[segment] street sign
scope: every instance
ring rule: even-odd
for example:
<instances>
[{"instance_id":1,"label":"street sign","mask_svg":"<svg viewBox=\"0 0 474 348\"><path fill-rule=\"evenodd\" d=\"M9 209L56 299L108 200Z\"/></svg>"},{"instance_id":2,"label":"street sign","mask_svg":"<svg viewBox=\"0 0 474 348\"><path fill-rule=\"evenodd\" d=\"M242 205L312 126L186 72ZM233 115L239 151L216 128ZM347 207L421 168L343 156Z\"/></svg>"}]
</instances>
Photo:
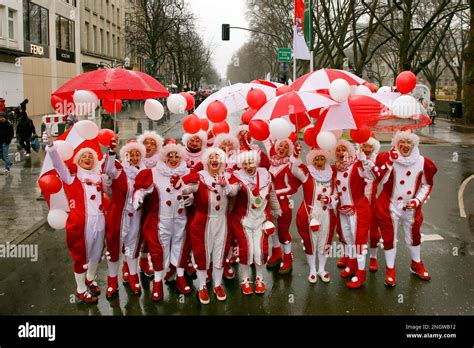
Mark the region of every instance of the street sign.
<instances>
[{"instance_id":1,"label":"street sign","mask_svg":"<svg viewBox=\"0 0 474 348\"><path fill-rule=\"evenodd\" d=\"M290 48L278 48L278 62L291 62L292 58L292 49Z\"/></svg>"}]
</instances>

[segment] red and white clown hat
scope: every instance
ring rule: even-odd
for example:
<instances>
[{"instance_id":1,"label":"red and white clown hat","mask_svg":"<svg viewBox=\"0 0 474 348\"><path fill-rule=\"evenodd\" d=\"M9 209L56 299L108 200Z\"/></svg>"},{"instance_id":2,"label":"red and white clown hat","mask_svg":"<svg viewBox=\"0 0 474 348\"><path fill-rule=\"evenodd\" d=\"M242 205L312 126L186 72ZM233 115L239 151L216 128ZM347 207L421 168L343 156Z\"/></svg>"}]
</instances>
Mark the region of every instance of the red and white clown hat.
<instances>
[{"instance_id":1,"label":"red and white clown hat","mask_svg":"<svg viewBox=\"0 0 474 348\"><path fill-rule=\"evenodd\" d=\"M397 131L394 135L392 141L392 146L396 147L401 139L407 139L411 140L414 145L415 148L419 146L419 136L414 133L410 131Z\"/></svg>"},{"instance_id":2,"label":"red and white clown hat","mask_svg":"<svg viewBox=\"0 0 474 348\"><path fill-rule=\"evenodd\" d=\"M80 149L75 155L73 160L74 164L76 164L78 168L80 167L78 164L80 159L82 155L88 152L92 154L94 159L94 165L92 169L92 171L97 172L99 171L100 165L100 161L99 161L97 152L91 148L87 147Z\"/></svg>"},{"instance_id":3,"label":"red and white clown hat","mask_svg":"<svg viewBox=\"0 0 474 348\"><path fill-rule=\"evenodd\" d=\"M294 151L294 147L293 143L290 138L286 138L284 139L280 139L275 142L274 145L271 150L271 156L276 155L276 150L283 142L287 142L289 147L288 156L290 156L292 155Z\"/></svg>"},{"instance_id":4,"label":"red and white clown hat","mask_svg":"<svg viewBox=\"0 0 474 348\"><path fill-rule=\"evenodd\" d=\"M243 132L248 132L249 130L249 125L245 124L242 124L238 126L235 133L236 135L237 136L238 136L240 132L245 131Z\"/></svg>"},{"instance_id":5,"label":"red and white clown hat","mask_svg":"<svg viewBox=\"0 0 474 348\"><path fill-rule=\"evenodd\" d=\"M128 160L128 155L130 151L134 150L138 150L140 153L142 160L146 155L146 151L145 147L142 143L135 140L131 140L125 145L120 149L120 159L123 160Z\"/></svg>"},{"instance_id":6,"label":"red and white clown hat","mask_svg":"<svg viewBox=\"0 0 474 348\"><path fill-rule=\"evenodd\" d=\"M143 144L146 138L147 139L154 139L157 145L157 151L159 151L163 145L164 139L154 131L145 130L143 134L140 135L137 139L137 141Z\"/></svg>"},{"instance_id":7,"label":"red and white clown hat","mask_svg":"<svg viewBox=\"0 0 474 348\"><path fill-rule=\"evenodd\" d=\"M209 148L206 148L203 153L201 159L205 169L207 170L207 165L209 158L212 154L216 154L219 156L221 163L219 170L220 173L224 172L226 165L227 157L224 151L219 148L213 147Z\"/></svg>"},{"instance_id":8,"label":"red and white clown hat","mask_svg":"<svg viewBox=\"0 0 474 348\"><path fill-rule=\"evenodd\" d=\"M213 144L213 147L220 147L223 142L225 141L229 141L233 144L233 148L235 152L237 152L239 148L239 143L238 139L234 135L226 133L221 133L216 136L216 137Z\"/></svg>"},{"instance_id":9,"label":"red and white clown hat","mask_svg":"<svg viewBox=\"0 0 474 348\"><path fill-rule=\"evenodd\" d=\"M344 139L339 139L336 144L336 145L332 151L331 154L331 156L336 157L335 155L337 147L341 145L345 146L347 150L348 154L351 159L355 159L356 157L356 151L354 145L350 142Z\"/></svg>"},{"instance_id":10,"label":"red and white clown hat","mask_svg":"<svg viewBox=\"0 0 474 348\"><path fill-rule=\"evenodd\" d=\"M200 138L202 142L202 148L205 148L206 146L208 137L206 132L203 130L199 130L197 133L193 134L188 133L184 133L182 138L182 142L185 147L187 147L187 145L190 139L196 136Z\"/></svg>"},{"instance_id":11,"label":"red and white clown hat","mask_svg":"<svg viewBox=\"0 0 474 348\"><path fill-rule=\"evenodd\" d=\"M324 156L326 159L327 164L332 158L331 153L328 151L318 148L314 148L310 151L309 151L306 157L306 162L308 166L313 164L314 158L318 156Z\"/></svg>"},{"instance_id":12,"label":"red and white clown hat","mask_svg":"<svg viewBox=\"0 0 474 348\"><path fill-rule=\"evenodd\" d=\"M160 151L159 153L159 157L162 162L165 162L169 153L173 152L177 152L178 156L182 159L184 159L186 155L186 152L185 147L179 144L169 143L163 147Z\"/></svg>"},{"instance_id":13,"label":"red and white clown hat","mask_svg":"<svg viewBox=\"0 0 474 348\"><path fill-rule=\"evenodd\" d=\"M237 164L239 168L242 168L244 162L250 160L254 162L256 167L258 167L260 163L260 156L257 150L251 150L249 151L245 151L240 153L237 157Z\"/></svg>"}]
</instances>

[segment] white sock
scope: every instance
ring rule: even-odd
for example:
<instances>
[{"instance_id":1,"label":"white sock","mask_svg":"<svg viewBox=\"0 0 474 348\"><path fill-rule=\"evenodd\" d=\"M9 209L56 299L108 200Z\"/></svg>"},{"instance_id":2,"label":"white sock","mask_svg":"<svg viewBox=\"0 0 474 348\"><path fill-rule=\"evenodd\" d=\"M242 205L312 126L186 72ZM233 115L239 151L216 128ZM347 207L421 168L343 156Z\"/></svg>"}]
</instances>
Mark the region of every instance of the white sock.
<instances>
[{"instance_id":1,"label":"white sock","mask_svg":"<svg viewBox=\"0 0 474 348\"><path fill-rule=\"evenodd\" d=\"M348 257L349 255L349 246L346 244L344 244L344 257Z\"/></svg>"},{"instance_id":2,"label":"white sock","mask_svg":"<svg viewBox=\"0 0 474 348\"><path fill-rule=\"evenodd\" d=\"M77 288L77 292L80 293L84 293L87 289L85 282L86 276L86 272L82 273L74 273Z\"/></svg>"},{"instance_id":3,"label":"white sock","mask_svg":"<svg viewBox=\"0 0 474 348\"><path fill-rule=\"evenodd\" d=\"M129 271L130 275L134 275L137 274L138 268L138 258L132 258L126 257L126 261L128 265L129 269Z\"/></svg>"},{"instance_id":4,"label":"white sock","mask_svg":"<svg viewBox=\"0 0 474 348\"><path fill-rule=\"evenodd\" d=\"M318 273L323 274L327 271L325 271L325 267L327 260L327 256L323 254L318 254L318 264L319 262L318 269Z\"/></svg>"},{"instance_id":5,"label":"white sock","mask_svg":"<svg viewBox=\"0 0 474 348\"><path fill-rule=\"evenodd\" d=\"M245 281L250 278L249 273L250 275L250 266L245 264L240 264L241 276L243 281Z\"/></svg>"},{"instance_id":6,"label":"white sock","mask_svg":"<svg viewBox=\"0 0 474 348\"><path fill-rule=\"evenodd\" d=\"M212 274L213 281L214 283L214 287L217 287L221 285L224 268L219 268L213 267Z\"/></svg>"},{"instance_id":7,"label":"white sock","mask_svg":"<svg viewBox=\"0 0 474 348\"><path fill-rule=\"evenodd\" d=\"M283 245L283 249L285 254L287 254L291 253L291 242L288 243Z\"/></svg>"},{"instance_id":8,"label":"white sock","mask_svg":"<svg viewBox=\"0 0 474 348\"><path fill-rule=\"evenodd\" d=\"M147 258L148 260L148 253L142 252L140 252L140 258Z\"/></svg>"},{"instance_id":9,"label":"white sock","mask_svg":"<svg viewBox=\"0 0 474 348\"><path fill-rule=\"evenodd\" d=\"M420 262L421 260L421 245L415 246L413 246L407 245L411 255L411 259L416 262Z\"/></svg>"},{"instance_id":10,"label":"white sock","mask_svg":"<svg viewBox=\"0 0 474 348\"><path fill-rule=\"evenodd\" d=\"M119 261L113 262L107 260L108 268L108 275L111 277L117 277L118 273L119 265Z\"/></svg>"},{"instance_id":11,"label":"white sock","mask_svg":"<svg viewBox=\"0 0 474 348\"><path fill-rule=\"evenodd\" d=\"M279 241L278 235L275 233L271 235L272 243L273 247L276 248L281 247L281 245Z\"/></svg>"},{"instance_id":12,"label":"white sock","mask_svg":"<svg viewBox=\"0 0 474 348\"><path fill-rule=\"evenodd\" d=\"M256 272L256 277L261 278L263 281L263 273L264 265L255 264Z\"/></svg>"},{"instance_id":13,"label":"white sock","mask_svg":"<svg viewBox=\"0 0 474 348\"><path fill-rule=\"evenodd\" d=\"M347 245L347 252L350 259L353 259L357 257L355 245Z\"/></svg>"},{"instance_id":14,"label":"white sock","mask_svg":"<svg viewBox=\"0 0 474 348\"><path fill-rule=\"evenodd\" d=\"M378 248L369 248L369 252L370 258L374 258L377 259L377 254Z\"/></svg>"},{"instance_id":15,"label":"white sock","mask_svg":"<svg viewBox=\"0 0 474 348\"><path fill-rule=\"evenodd\" d=\"M394 268L396 253L396 247L393 248L389 250L385 250L385 254L386 266L389 268Z\"/></svg>"},{"instance_id":16,"label":"white sock","mask_svg":"<svg viewBox=\"0 0 474 348\"><path fill-rule=\"evenodd\" d=\"M357 259L358 269L361 270L365 270L366 259L366 255L364 254L359 254L358 256L357 254Z\"/></svg>"},{"instance_id":17,"label":"white sock","mask_svg":"<svg viewBox=\"0 0 474 348\"><path fill-rule=\"evenodd\" d=\"M314 254L306 254L307 262L309 266L311 275L315 275L316 273L316 255Z\"/></svg>"},{"instance_id":18,"label":"white sock","mask_svg":"<svg viewBox=\"0 0 474 348\"><path fill-rule=\"evenodd\" d=\"M89 263L88 266L87 273L86 278L87 276L87 280L92 281L95 279L97 271L98 265L99 264L93 264Z\"/></svg>"},{"instance_id":19,"label":"white sock","mask_svg":"<svg viewBox=\"0 0 474 348\"><path fill-rule=\"evenodd\" d=\"M205 270L197 270L197 276L199 284L199 290L202 290L205 286L206 288L207 271Z\"/></svg>"},{"instance_id":20,"label":"white sock","mask_svg":"<svg viewBox=\"0 0 474 348\"><path fill-rule=\"evenodd\" d=\"M184 276L184 268L178 267L177 270L177 276L181 277Z\"/></svg>"},{"instance_id":21,"label":"white sock","mask_svg":"<svg viewBox=\"0 0 474 348\"><path fill-rule=\"evenodd\" d=\"M154 280L155 282L159 282L162 281L162 275L163 271L154 271Z\"/></svg>"}]
</instances>

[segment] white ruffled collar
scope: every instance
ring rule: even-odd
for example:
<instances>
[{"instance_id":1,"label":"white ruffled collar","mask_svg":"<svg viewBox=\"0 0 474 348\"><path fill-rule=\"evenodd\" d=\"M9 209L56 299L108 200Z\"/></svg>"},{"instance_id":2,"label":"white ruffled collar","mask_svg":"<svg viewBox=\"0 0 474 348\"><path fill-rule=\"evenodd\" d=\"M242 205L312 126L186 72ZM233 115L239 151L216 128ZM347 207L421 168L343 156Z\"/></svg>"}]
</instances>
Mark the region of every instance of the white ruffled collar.
<instances>
[{"instance_id":1,"label":"white ruffled collar","mask_svg":"<svg viewBox=\"0 0 474 348\"><path fill-rule=\"evenodd\" d=\"M146 169L146 167L143 161L144 160L140 161L138 168L130 164L129 161L125 160L122 161L122 166L128 178L135 180L135 179L141 169Z\"/></svg>"},{"instance_id":2,"label":"white ruffled collar","mask_svg":"<svg viewBox=\"0 0 474 348\"><path fill-rule=\"evenodd\" d=\"M85 182L89 181L93 183L93 184L97 184L101 182L101 177L98 171L94 170L86 170L79 166L77 166L77 177L81 182Z\"/></svg>"},{"instance_id":3,"label":"white ruffled collar","mask_svg":"<svg viewBox=\"0 0 474 348\"><path fill-rule=\"evenodd\" d=\"M420 156L419 148L417 147L415 147L409 156L405 157L400 154L399 155L397 159L394 162L403 166L410 166L417 162L419 160Z\"/></svg>"},{"instance_id":4,"label":"white ruffled collar","mask_svg":"<svg viewBox=\"0 0 474 348\"><path fill-rule=\"evenodd\" d=\"M158 162L157 169L159 173L165 176L170 177L174 175L178 175L181 176L186 174L190 171L187 167L186 162L182 159L178 167L174 168L170 168L166 163L162 161Z\"/></svg>"},{"instance_id":5,"label":"white ruffled collar","mask_svg":"<svg viewBox=\"0 0 474 348\"><path fill-rule=\"evenodd\" d=\"M159 160L159 155L160 154L156 153L154 155L148 158L146 158L146 157L142 159L143 162L146 167L146 168L150 169L156 166Z\"/></svg>"},{"instance_id":6,"label":"white ruffled collar","mask_svg":"<svg viewBox=\"0 0 474 348\"><path fill-rule=\"evenodd\" d=\"M309 171L314 180L318 182L328 182L331 180L333 173L331 166L328 164L326 164L324 169L323 170L319 170L314 167L314 165L309 165L308 168Z\"/></svg>"}]
</instances>

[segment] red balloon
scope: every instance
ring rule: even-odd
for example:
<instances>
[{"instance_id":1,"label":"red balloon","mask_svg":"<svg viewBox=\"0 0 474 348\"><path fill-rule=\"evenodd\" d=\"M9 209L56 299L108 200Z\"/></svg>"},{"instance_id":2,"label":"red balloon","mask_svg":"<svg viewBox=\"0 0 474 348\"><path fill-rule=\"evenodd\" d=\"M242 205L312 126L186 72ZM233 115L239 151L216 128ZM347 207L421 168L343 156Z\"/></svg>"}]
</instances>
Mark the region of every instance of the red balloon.
<instances>
[{"instance_id":1,"label":"red balloon","mask_svg":"<svg viewBox=\"0 0 474 348\"><path fill-rule=\"evenodd\" d=\"M410 71L403 71L397 76L396 81L396 86L398 90L400 93L405 94L410 93L416 86L416 75Z\"/></svg>"},{"instance_id":2,"label":"red balloon","mask_svg":"<svg viewBox=\"0 0 474 348\"><path fill-rule=\"evenodd\" d=\"M190 134L194 134L198 132L201 128L201 123L199 118L194 113L185 117L183 123L183 127L184 131Z\"/></svg>"},{"instance_id":3,"label":"red balloon","mask_svg":"<svg viewBox=\"0 0 474 348\"><path fill-rule=\"evenodd\" d=\"M292 88L290 86L285 85L278 87L276 90L276 96L282 95L288 93L292 91Z\"/></svg>"},{"instance_id":4,"label":"red balloon","mask_svg":"<svg viewBox=\"0 0 474 348\"><path fill-rule=\"evenodd\" d=\"M289 138L294 144L298 139L298 135L294 132L292 132L289 137Z\"/></svg>"},{"instance_id":5,"label":"red balloon","mask_svg":"<svg viewBox=\"0 0 474 348\"><path fill-rule=\"evenodd\" d=\"M99 132L98 136L98 140L100 144L107 147L111 145L110 144L111 140L115 138L116 136L114 132L112 130L108 129L101 129Z\"/></svg>"},{"instance_id":6,"label":"red balloon","mask_svg":"<svg viewBox=\"0 0 474 348\"><path fill-rule=\"evenodd\" d=\"M314 127L307 128L305 132L304 133L304 141L308 146L312 147L316 147L317 145L316 139L317 133L315 127L313 126Z\"/></svg>"},{"instance_id":7,"label":"red balloon","mask_svg":"<svg viewBox=\"0 0 474 348\"><path fill-rule=\"evenodd\" d=\"M205 119L200 119L200 126L202 130L207 131L209 128L209 122L208 120L204 118Z\"/></svg>"},{"instance_id":8,"label":"red balloon","mask_svg":"<svg viewBox=\"0 0 474 348\"><path fill-rule=\"evenodd\" d=\"M186 111L190 110L194 107L195 103L195 101L194 97L190 94L185 92L178 93L181 95L186 98L187 105L185 109Z\"/></svg>"},{"instance_id":9,"label":"red balloon","mask_svg":"<svg viewBox=\"0 0 474 348\"><path fill-rule=\"evenodd\" d=\"M44 195L49 195L54 194L60 191L62 187L62 183L58 176L55 174L45 174L47 175L43 175L38 181L38 184L41 190Z\"/></svg>"},{"instance_id":10,"label":"red balloon","mask_svg":"<svg viewBox=\"0 0 474 348\"><path fill-rule=\"evenodd\" d=\"M220 122L225 121L227 114L227 109L224 103L220 102L222 101L215 100L209 104L206 110L206 113L209 120L215 123L219 123Z\"/></svg>"},{"instance_id":11,"label":"red balloon","mask_svg":"<svg viewBox=\"0 0 474 348\"><path fill-rule=\"evenodd\" d=\"M377 88L375 84L373 83L367 82L366 81L363 85L369 88L372 93L375 93L377 90Z\"/></svg>"},{"instance_id":12,"label":"red balloon","mask_svg":"<svg viewBox=\"0 0 474 348\"><path fill-rule=\"evenodd\" d=\"M241 117L241 119L242 123L246 124L250 124L249 123L258 110L251 108L247 108L249 109L245 110Z\"/></svg>"},{"instance_id":13,"label":"red balloon","mask_svg":"<svg viewBox=\"0 0 474 348\"><path fill-rule=\"evenodd\" d=\"M265 93L260 89L256 88L252 88L248 93L246 99L249 106L249 107L257 110L263 106L267 101L267 98Z\"/></svg>"},{"instance_id":14,"label":"red balloon","mask_svg":"<svg viewBox=\"0 0 474 348\"><path fill-rule=\"evenodd\" d=\"M364 143L369 139L371 134L371 130L368 127L364 126L358 129L351 129L350 132L350 136L353 141L360 144Z\"/></svg>"},{"instance_id":15,"label":"red balloon","mask_svg":"<svg viewBox=\"0 0 474 348\"><path fill-rule=\"evenodd\" d=\"M53 95L51 97L51 105L53 109L57 112L59 112L61 108L63 103L63 99L57 96Z\"/></svg>"},{"instance_id":16,"label":"red balloon","mask_svg":"<svg viewBox=\"0 0 474 348\"><path fill-rule=\"evenodd\" d=\"M251 120L249 124L249 131L252 137L257 140L261 141L266 140L269 136L270 134L269 127L268 123L263 120Z\"/></svg>"},{"instance_id":17,"label":"red balloon","mask_svg":"<svg viewBox=\"0 0 474 348\"><path fill-rule=\"evenodd\" d=\"M102 106L106 112L113 114L115 111L115 113L119 113L121 111L122 107L122 100L118 99L112 100L114 99L103 99L102 102Z\"/></svg>"},{"instance_id":18,"label":"red balloon","mask_svg":"<svg viewBox=\"0 0 474 348\"><path fill-rule=\"evenodd\" d=\"M216 135L222 133L228 133L230 132L230 128L227 122L226 121L222 121L224 122L214 123L212 130L213 134Z\"/></svg>"}]
</instances>

